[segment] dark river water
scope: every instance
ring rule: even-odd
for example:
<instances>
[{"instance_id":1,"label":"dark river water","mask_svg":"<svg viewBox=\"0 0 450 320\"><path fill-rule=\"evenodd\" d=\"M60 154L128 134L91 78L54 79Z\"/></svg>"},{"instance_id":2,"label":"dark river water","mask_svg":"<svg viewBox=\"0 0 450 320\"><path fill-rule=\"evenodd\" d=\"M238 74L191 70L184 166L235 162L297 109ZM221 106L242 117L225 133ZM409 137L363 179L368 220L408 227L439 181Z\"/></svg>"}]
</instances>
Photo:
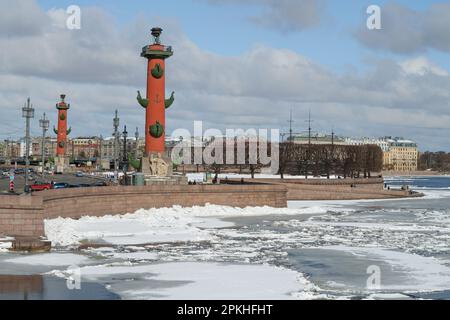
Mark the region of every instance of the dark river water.
<instances>
[{"instance_id":1,"label":"dark river water","mask_svg":"<svg viewBox=\"0 0 450 320\"><path fill-rule=\"evenodd\" d=\"M0 276L0 300L116 300L121 298L119 296L105 289L104 285L93 283L84 283L79 290L68 290L66 280L50 276L35 275L19 276L7 275L9 276Z\"/></svg>"}]
</instances>

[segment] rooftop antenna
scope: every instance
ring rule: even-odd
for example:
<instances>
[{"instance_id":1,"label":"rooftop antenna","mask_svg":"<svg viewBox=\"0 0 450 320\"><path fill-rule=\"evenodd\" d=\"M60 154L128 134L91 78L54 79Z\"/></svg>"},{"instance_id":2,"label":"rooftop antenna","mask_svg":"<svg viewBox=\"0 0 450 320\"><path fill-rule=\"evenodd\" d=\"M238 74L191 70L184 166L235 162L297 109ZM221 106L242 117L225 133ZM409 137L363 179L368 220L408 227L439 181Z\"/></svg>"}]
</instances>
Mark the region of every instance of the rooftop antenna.
<instances>
[{"instance_id":1,"label":"rooftop antenna","mask_svg":"<svg viewBox=\"0 0 450 320\"><path fill-rule=\"evenodd\" d=\"M293 120L293 112L291 108L290 113L290 120L288 121L290 125L289 136L291 137L289 138L290 142L293 142L293 128L292 124L296 121Z\"/></svg>"},{"instance_id":2,"label":"rooftop antenna","mask_svg":"<svg viewBox=\"0 0 450 320\"><path fill-rule=\"evenodd\" d=\"M311 111L309 108L309 115L308 120L305 121L308 123L308 143L310 147L311 144L311 131L312 133L311 123L315 121L311 120Z\"/></svg>"},{"instance_id":3,"label":"rooftop antenna","mask_svg":"<svg viewBox=\"0 0 450 320\"><path fill-rule=\"evenodd\" d=\"M332 128L332 145L334 148L334 137L335 139L334 125Z\"/></svg>"}]
</instances>

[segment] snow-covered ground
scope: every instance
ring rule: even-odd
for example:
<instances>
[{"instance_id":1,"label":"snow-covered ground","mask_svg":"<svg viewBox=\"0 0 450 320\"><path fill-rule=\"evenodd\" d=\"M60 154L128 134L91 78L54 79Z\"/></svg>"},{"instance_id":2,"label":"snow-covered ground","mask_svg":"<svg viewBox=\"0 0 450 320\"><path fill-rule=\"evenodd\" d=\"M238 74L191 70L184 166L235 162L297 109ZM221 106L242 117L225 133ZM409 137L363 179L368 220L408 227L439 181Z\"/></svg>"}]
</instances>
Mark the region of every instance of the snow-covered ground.
<instances>
[{"instance_id":1,"label":"snow-covered ground","mask_svg":"<svg viewBox=\"0 0 450 320\"><path fill-rule=\"evenodd\" d=\"M67 218L59 218L45 221L45 233L54 246L61 246L78 245L81 241L86 240L114 245L138 245L154 243L182 242L191 241L208 241L213 239L214 235L209 232L204 228L219 228L232 227L234 223L222 221L218 218L229 217L240 217L274 215L293 215L326 213L330 206L312 206L306 205L293 209L262 207L240 208L212 205L201 207L184 208L177 205L171 208L140 210L132 214L117 216L93 217L84 217L78 220Z\"/></svg>"},{"instance_id":2,"label":"snow-covered ground","mask_svg":"<svg viewBox=\"0 0 450 320\"><path fill-rule=\"evenodd\" d=\"M3 252L8 252L9 248L10 250L12 246L12 239L8 238L0 238L0 253Z\"/></svg>"},{"instance_id":3,"label":"snow-covered ground","mask_svg":"<svg viewBox=\"0 0 450 320\"><path fill-rule=\"evenodd\" d=\"M247 179L251 179L252 178L250 174L239 174L228 173L224 174L220 174L219 177L221 179L226 179L224 178L233 179L240 179L242 178ZM254 178L257 179L281 179L281 175L270 174L266 174L260 173L262 174L255 174ZM303 175L298 176L286 175L284 175L283 179L304 179L307 177ZM308 179L329 179L325 176L316 177L314 176L308 176ZM333 179L337 179L337 176L331 174L330 178Z\"/></svg>"}]
</instances>

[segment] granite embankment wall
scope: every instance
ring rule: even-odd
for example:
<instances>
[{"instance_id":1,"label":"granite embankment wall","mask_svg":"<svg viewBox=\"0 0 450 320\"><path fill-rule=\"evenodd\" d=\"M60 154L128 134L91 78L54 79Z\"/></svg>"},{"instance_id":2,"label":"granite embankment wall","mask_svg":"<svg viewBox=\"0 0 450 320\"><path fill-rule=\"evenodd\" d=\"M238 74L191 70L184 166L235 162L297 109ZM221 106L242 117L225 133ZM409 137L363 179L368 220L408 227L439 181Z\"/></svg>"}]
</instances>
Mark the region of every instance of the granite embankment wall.
<instances>
[{"instance_id":1,"label":"granite embankment wall","mask_svg":"<svg viewBox=\"0 0 450 320\"><path fill-rule=\"evenodd\" d=\"M16 196L0 195L0 236L14 236L37 237L44 235L44 215L43 198L41 197L27 196Z\"/></svg>"},{"instance_id":2,"label":"granite embankment wall","mask_svg":"<svg viewBox=\"0 0 450 320\"><path fill-rule=\"evenodd\" d=\"M100 216L108 214L118 214L131 213L142 208L155 208L170 207L174 205L180 205L188 207L198 205L202 206L208 203L220 205L226 205L238 207L257 206L287 207L286 187L279 185L261 184L259 185L235 185L231 186L223 185L200 185L192 186L188 185L172 186L119 187L107 187L84 189L67 189L46 191L42 193L45 209L44 218L67 217L76 218L85 215Z\"/></svg>"},{"instance_id":3,"label":"granite embankment wall","mask_svg":"<svg viewBox=\"0 0 450 320\"><path fill-rule=\"evenodd\" d=\"M303 180L305 179L257 179L261 182L282 185L286 186L287 190L287 199L291 201L300 200L349 200L372 199L380 199L401 198L415 196L420 196L417 194L412 196L409 191L391 190L384 190L384 178L372 178L368 179L341 179L337 180L315 179Z\"/></svg>"},{"instance_id":4,"label":"granite embankment wall","mask_svg":"<svg viewBox=\"0 0 450 320\"><path fill-rule=\"evenodd\" d=\"M258 206L287 207L287 192L285 186L273 184L252 184L250 185L198 185L127 187L108 187L52 190L37 193L32 196L0 196L0 235L8 236L37 237L44 235L44 219L63 217L78 218L85 215L97 216L132 213L141 208L153 208L170 207L174 205L190 206L212 204L233 206L237 207Z\"/></svg>"}]
</instances>

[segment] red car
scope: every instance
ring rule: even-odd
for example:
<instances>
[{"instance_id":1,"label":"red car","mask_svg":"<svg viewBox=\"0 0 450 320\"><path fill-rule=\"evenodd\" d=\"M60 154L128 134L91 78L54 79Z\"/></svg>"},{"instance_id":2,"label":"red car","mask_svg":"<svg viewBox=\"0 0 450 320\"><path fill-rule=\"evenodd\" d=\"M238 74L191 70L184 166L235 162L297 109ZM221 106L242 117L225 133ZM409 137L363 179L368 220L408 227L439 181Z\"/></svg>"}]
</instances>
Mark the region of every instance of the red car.
<instances>
[{"instance_id":1,"label":"red car","mask_svg":"<svg viewBox=\"0 0 450 320\"><path fill-rule=\"evenodd\" d=\"M30 186L32 192L33 191L39 191L48 190L52 189L52 184L48 183L36 183Z\"/></svg>"}]
</instances>

